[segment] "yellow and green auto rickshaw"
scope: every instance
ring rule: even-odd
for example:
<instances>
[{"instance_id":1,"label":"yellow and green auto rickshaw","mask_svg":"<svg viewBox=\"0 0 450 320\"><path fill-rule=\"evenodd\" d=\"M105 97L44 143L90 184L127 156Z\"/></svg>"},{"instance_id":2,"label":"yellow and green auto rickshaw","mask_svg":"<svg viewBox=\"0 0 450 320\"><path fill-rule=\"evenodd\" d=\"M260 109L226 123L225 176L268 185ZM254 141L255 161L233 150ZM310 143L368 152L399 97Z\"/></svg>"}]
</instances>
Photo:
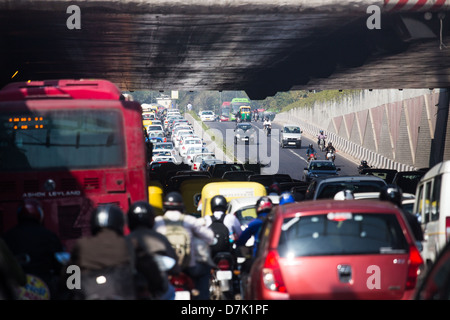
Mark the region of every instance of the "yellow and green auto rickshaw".
<instances>
[{"instance_id":1,"label":"yellow and green auto rickshaw","mask_svg":"<svg viewBox=\"0 0 450 320\"><path fill-rule=\"evenodd\" d=\"M239 109L238 116L239 114L239 121L244 122L250 122L251 120L252 115L251 108L250 106L241 106Z\"/></svg>"}]
</instances>

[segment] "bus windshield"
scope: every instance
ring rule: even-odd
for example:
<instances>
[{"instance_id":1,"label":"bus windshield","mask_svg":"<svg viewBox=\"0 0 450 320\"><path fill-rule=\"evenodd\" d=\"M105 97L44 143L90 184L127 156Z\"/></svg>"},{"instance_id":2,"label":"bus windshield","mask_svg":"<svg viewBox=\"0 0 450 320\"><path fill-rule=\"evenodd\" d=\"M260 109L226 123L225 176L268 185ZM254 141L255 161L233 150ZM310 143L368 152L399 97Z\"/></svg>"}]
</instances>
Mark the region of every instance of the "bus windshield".
<instances>
[{"instance_id":1,"label":"bus windshield","mask_svg":"<svg viewBox=\"0 0 450 320\"><path fill-rule=\"evenodd\" d=\"M9 113L0 115L0 171L23 170L42 170L68 168L73 169L84 169L125 166L125 145L123 140L122 123L122 118L119 110L94 110L90 109L82 110L53 110L29 111L25 113Z\"/></svg>"},{"instance_id":2,"label":"bus windshield","mask_svg":"<svg viewBox=\"0 0 450 320\"><path fill-rule=\"evenodd\" d=\"M241 106L250 106L251 103L249 99L245 98L233 98L231 102L232 110L231 110L234 114L238 112Z\"/></svg>"}]
</instances>

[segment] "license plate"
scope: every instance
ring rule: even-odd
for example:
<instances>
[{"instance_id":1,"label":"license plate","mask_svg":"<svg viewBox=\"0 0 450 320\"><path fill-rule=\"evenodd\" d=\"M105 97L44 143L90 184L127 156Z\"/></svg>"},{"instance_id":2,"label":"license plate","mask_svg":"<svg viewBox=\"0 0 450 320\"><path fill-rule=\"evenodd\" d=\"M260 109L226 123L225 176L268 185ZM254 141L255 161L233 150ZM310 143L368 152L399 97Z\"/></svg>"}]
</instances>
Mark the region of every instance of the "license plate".
<instances>
[{"instance_id":1,"label":"license plate","mask_svg":"<svg viewBox=\"0 0 450 320\"><path fill-rule=\"evenodd\" d=\"M288 142L289 145L295 145L297 143L293 142Z\"/></svg>"},{"instance_id":2,"label":"license plate","mask_svg":"<svg viewBox=\"0 0 450 320\"><path fill-rule=\"evenodd\" d=\"M190 292L188 291L175 291L175 300L190 300L191 298Z\"/></svg>"},{"instance_id":3,"label":"license plate","mask_svg":"<svg viewBox=\"0 0 450 320\"><path fill-rule=\"evenodd\" d=\"M216 276L218 280L231 280L232 278L232 272L228 270L226 271L225 271L220 270L216 272Z\"/></svg>"},{"instance_id":4,"label":"license plate","mask_svg":"<svg viewBox=\"0 0 450 320\"><path fill-rule=\"evenodd\" d=\"M248 138L244 138L241 140L247 141L250 139Z\"/></svg>"}]
</instances>

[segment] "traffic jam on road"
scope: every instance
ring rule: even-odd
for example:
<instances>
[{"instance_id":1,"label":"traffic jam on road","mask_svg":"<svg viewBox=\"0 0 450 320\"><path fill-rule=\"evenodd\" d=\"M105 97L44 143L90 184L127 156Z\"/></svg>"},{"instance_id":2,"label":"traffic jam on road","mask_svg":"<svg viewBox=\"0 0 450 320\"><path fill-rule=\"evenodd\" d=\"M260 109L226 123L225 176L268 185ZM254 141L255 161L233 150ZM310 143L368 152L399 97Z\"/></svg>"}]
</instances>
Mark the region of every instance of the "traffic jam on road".
<instances>
[{"instance_id":1,"label":"traffic jam on road","mask_svg":"<svg viewBox=\"0 0 450 320\"><path fill-rule=\"evenodd\" d=\"M119 261L120 246L110 246L121 237L135 235L135 225L141 223L156 239L166 235L167 254L159 247L145 261L160 272L137 269L139 274L152 280L133 289L140 299L195 300L392 299L448 299L450 291L450 247L450 208L445 196L450 185L450 160L431 167L407 172L373 167L363 159L354 159L335 149L323 132L309 137L296 123L278 123L275 113L251 108L247 99L232 100L218 116L212 110L182 112L176 108L142 104L125 95L111 82L104 80L50 80L13 83L0 90L1 152L0 170L1 232L6 256L10 249L12 267L16 269L19 291L0 286L6 296L22 299L50 299L59 294L59 299L69 298L82 287L93 290L88 299L125 299L125 290L114 292L119 286L102 286L118 280L109 268L99 268L101 258ZM108 241L95 240L100 230L110 230L113 235ZM62 281L64 290L54 278L62 273L70 273ZM95 267L78 279L80 269ZM196 267L206 268L199 277ZM136 268L142 268L143 260L137 260ZM93 276L92 284L87 282L86 275ZM142 258L142 247L134 253ZM121 280L125 279L126 272L120 270ZM50 263L52 267L42 268L40 264ZM155 276L166 285L156 284ZM123 251L130 250L123 242ZM153 291L153 285L163 288Z\"/></svg>"},{"instance_id":2,"label":"traffic jam on road","mask_svg":"<svg viewBox=\"0 0 450 320\"><path fill-rule=\"evenodd\" d=\"M251 121L244 120L224 121L228 114L212 117L209 110L207 117L200 113L200 117L188 116L191 122L204 123L210 128L223 131L223 136L232 132L234 139L222 138L235 144L227 147L236 152L238 147L247 148L244 157L233 162L218 159L204 147L192 147L199 153L189 160L175 147L178 159L174 161L191 167L187 170L173 171L172 176L158 176L162 188L182 191L181 186L197 180L198 200L191 213L203 217L211 213L195 207L206 203L206 185L215 185L215 192L209 194L209 200L215 193L224 195L228 202L227 214L235 214L245 229L252 220L257 219L257 200L268 194L273 206L261 225L257 242L249 240L245 251L235 247L236 261L247 261L233 264L240 276L240 284L234 292L231 284L221 297L247 299L414 299L441 298L447 288L445 282L439 283L427 276L436 264L440 251L444 251L450 228L450 217L445 216L440 198L450 163L442 163L431 169L400 172L390 169L370 167L365 160L358 162L332 149L334 156L329 154L329 141L322 149L315 137L306 137L298 125L273 123L272 137L267 132L263 118ZM277 145L280 163L277 174L264 174L265 165L251 158L250 146L266 150L265 143ZM166 134L173 140L199 139L203 135L189 132L187 137L178 137L185 118L172 109L163 112L167 120ZM261 193L255 189L246 196L244 192L226 194L225 187L231 182L237 188L245 189L248 182L257 182L265 187ZM165 164L153 161L151 167L162 168ZM172 177L179 175L184 178L172 182ZM440 268L445 269L449 262L443 261ZM283 197L291 199L287 203L280 201ZM428 234L432 224L434 233Z\"/></svg>"}]
</instances>

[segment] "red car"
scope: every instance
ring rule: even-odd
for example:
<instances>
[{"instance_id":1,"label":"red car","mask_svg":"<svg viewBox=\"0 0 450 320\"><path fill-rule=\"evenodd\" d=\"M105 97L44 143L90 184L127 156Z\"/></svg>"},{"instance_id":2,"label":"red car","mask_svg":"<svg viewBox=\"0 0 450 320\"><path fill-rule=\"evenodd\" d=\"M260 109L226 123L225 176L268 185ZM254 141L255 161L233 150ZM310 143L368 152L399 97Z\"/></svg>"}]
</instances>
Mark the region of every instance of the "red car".
<instances>
[{"instance_id":1,"label":"red car","mask_svg":"<svg viewBox=\"0 0 450 320\"><path fill-rule=\"evenodd\" d=\"M316 200L295 203L277 207L267 218L261 228L258 251L247 280L244 284L245 299L281 300L288 299L410 299L416 285L418 274L423 262L410 228L399 209L388 202L376 200Z\"/></svg>"}]
</instances>

